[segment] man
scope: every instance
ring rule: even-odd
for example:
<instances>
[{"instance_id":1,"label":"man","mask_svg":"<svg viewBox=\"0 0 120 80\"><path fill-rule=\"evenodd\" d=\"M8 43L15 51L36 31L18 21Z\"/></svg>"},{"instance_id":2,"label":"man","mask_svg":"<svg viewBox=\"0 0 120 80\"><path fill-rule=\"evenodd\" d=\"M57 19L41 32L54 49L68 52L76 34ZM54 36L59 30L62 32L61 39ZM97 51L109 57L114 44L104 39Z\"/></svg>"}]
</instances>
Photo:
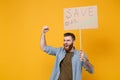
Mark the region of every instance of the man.
<instances>
[{"instance_id":1,"label":"man","mask_svg":"<svg viewBox=\"0 0 120 80\"><path fill-rule=\"evenodd\" d=\"M57 56L56 57L56 62L54 66L53 72L50 80L81 80L82 66L90 73L93 73L93 67L88 60L88 59L85 53L81 50L80 51L75 49L74 45L75 39L75 38L74 34L70 33L65 33L64 36L64 47L56 48L49 46L46 44L46 40L45 35L47 31L48 33L49 29L47 26L44 26L42 30L40 45L41 49L47 53L51 55Z\"/></svg>"}]
</instances>

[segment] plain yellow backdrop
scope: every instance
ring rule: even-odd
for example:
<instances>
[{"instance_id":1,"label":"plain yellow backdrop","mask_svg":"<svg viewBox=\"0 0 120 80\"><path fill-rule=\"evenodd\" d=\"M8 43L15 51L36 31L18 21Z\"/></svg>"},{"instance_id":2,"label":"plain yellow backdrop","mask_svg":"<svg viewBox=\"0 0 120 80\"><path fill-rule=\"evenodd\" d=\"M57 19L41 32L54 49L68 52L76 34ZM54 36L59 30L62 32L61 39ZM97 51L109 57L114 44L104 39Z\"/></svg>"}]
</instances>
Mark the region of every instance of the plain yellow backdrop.
<instances>
[{"instance_id":1,"label":"plain yellow backdrop","mask_svg":"<svg viewBox=\"0 0 120 80\"><path fill-rule=\"evenodd\" d=\"M99 25L97 26L100 28L96 29L82 30L83 48L87 54L91 63L94 65L95 72L92 75L87 72L83 69L82 79L85 80L120 80L119 74L120 72L120 63L119 65L120 57L120 4L120 0L0 0L0 80L49 80L54 64L55 58L54 56L50 56L41 51L39 45L40 37L41 33L41 29L43 25L47 25L50 27L50 31L46 34L47 38L47 44L48 44L55 47L59 47L63 45L63 33L66 32L71 32L75 33L77 39L75 45L76 48L79 49L79 30L64 31L63 20L63 8L74 7L88 6L97 5L98 7L98 21Z\"/></svg>"}]
</instances>

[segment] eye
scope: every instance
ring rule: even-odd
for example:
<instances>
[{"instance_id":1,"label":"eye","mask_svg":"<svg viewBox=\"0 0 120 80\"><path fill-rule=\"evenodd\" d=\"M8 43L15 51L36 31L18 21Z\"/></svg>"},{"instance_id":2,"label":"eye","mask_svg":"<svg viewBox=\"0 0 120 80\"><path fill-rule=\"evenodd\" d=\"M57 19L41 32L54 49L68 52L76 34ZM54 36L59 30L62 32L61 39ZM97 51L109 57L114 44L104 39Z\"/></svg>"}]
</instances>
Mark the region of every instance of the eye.
<instances>
[{"instance_id":1,"label":"eye","mask_svg":"<svg viewBox=\"0 0 120 80\"><path fill-rule=\"evenodd\" d=\"M66 40L69 41L71 40Z\"/></svg>"}]
</instances>

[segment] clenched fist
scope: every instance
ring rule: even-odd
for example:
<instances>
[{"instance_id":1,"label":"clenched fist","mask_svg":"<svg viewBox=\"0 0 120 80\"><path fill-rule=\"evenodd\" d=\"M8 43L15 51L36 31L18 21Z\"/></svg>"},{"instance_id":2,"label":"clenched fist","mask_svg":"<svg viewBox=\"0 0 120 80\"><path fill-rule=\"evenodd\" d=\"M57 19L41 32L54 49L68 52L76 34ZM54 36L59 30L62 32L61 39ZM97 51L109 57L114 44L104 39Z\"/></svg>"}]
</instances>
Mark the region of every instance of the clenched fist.
<instances>
[{"instance_id":1,"label":"clenched fist","mask_svg":"<svg viewBox=\"0 0 120 80\"><path fill-rule=\"evenodd\" d=\"M82 50L80 50L80 60L84 62L87 60L85 57L84 51Z\"/></svg>"},{"instance_id":2,"label":"clenched fist","mask_svg":"<svg viewBox=\"0 0 120 80\"><path fill-rule=\"evenodd\" d=\"M49 27L47 26L43 26L42 31L44 33L48 32L49 31Z\"/></svg>"}]
</instances>

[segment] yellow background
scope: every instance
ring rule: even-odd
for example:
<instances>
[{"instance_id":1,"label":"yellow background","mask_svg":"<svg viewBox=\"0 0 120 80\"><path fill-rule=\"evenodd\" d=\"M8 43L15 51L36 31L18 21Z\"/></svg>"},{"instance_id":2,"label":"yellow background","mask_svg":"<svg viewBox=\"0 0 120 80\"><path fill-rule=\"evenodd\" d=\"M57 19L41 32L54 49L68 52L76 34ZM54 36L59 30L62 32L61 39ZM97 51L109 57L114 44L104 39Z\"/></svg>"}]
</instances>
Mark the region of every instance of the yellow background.
<instances>
[{"instance_id":1,"label":"yellow background","mask_svg":"<svg viewBox=\"0 0 120 80\"><path fill-rule=\"evenodd\" d=\"M83 43L83 47L87 54L91 62L94 66L95 71L92 75L87 72L83 69L82 79L85 80L120 80L120 75L119 77L120 69L120 63L119 65L120 57L120 4L120 0L0 0L0 80L49 80L52 70L54 63L55 58L54 56L50 56L41 51L39 45L40 38L41 32L41 28L43 25L47 25L50 27L50 31L47 34L47 43L55 47L58 47L63 45L63 33L65 32L63 26L63 9L69 7L75 7L86 6L97 5L98 7L98 20L99 24L98 29L94 29L84 30L82 32ZM75 30L77 31L69 31L74 33L76 33L75 34L77 38L75 45L78 50L79 48L79 31Z\"/></svg>"}]
</instances>

